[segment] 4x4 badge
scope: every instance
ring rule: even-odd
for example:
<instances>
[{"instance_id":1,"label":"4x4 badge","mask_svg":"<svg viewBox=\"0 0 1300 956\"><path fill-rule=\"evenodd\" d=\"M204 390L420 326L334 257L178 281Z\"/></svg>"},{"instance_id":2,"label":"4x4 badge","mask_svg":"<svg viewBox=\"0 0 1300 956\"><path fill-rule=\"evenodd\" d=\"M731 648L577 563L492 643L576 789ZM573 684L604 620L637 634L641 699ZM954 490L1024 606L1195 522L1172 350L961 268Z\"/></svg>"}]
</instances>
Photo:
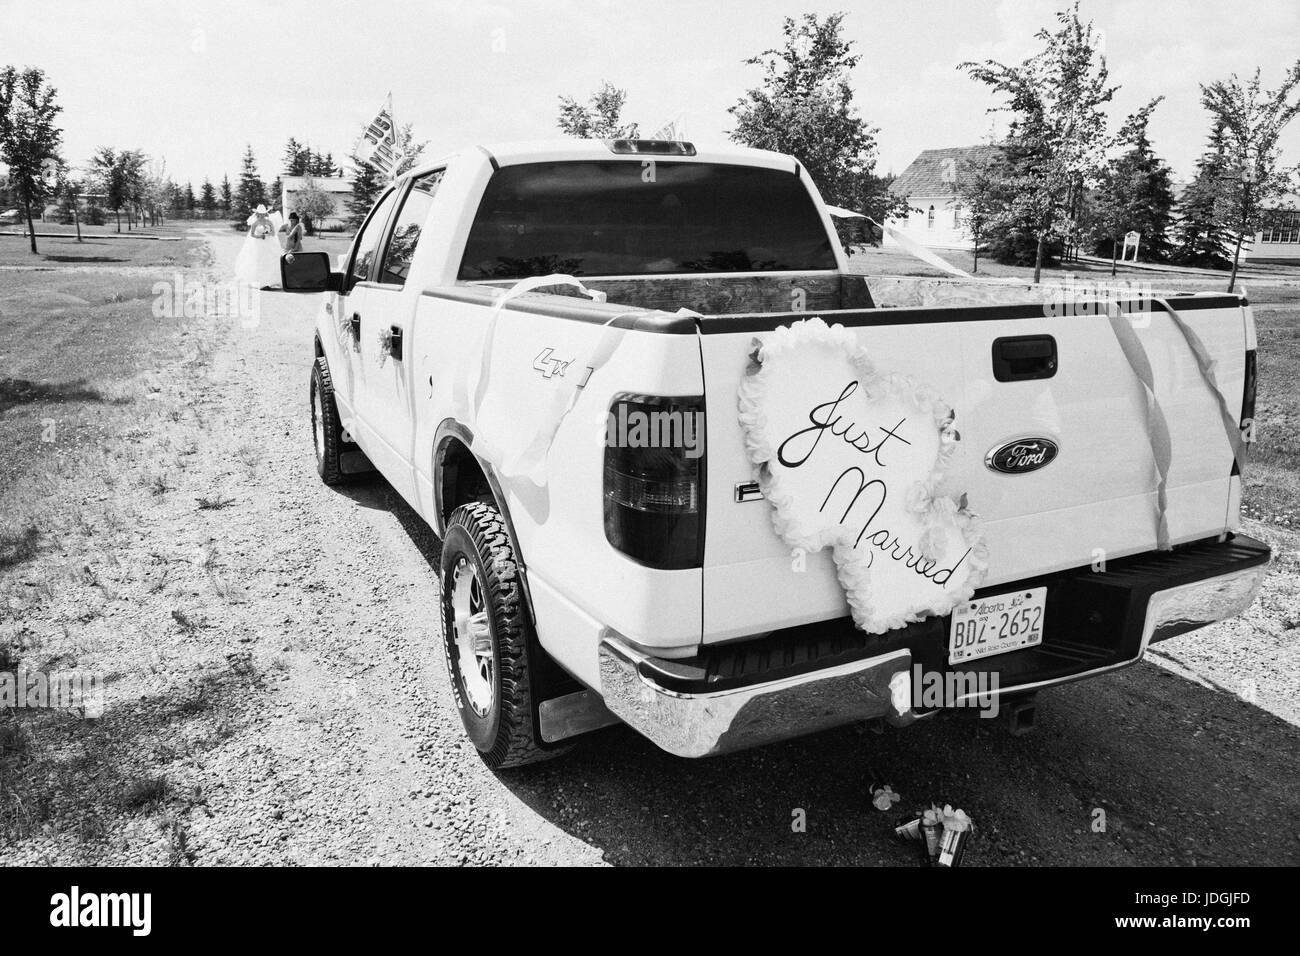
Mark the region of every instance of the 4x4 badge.
<instances>
[{"instance_id":1,"label":"4x4 badge","mask_svg":"<svg viewBox=\"0 0 1300 956\"><path fill-rule=\"evenodd\" d=\"M573 360L561 360L550 358L554 350L550 348L546 348L534 359L533 368L543 373L543 377L548 379L557 376L563 377L566 370Z\"/></svg>"}]
</instances>

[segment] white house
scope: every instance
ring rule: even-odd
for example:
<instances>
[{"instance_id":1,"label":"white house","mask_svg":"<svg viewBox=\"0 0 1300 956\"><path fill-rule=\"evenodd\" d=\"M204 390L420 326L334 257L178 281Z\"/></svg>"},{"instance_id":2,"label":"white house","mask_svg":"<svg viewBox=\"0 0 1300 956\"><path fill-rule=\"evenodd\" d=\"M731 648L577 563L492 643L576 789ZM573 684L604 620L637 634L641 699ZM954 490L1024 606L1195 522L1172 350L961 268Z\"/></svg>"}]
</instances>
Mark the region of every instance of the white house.
<instances>
[{"instance_id":1,"label":"white house","mask_svg":"<svg viewBox=\"0 0 1300 956\"><path fill-rule=\"evenodd\" d=\"M318 230L339 230L344 228L348 214L346 204L352 193L353 181L351 177L298 176L282 175L281 180L282 187L281 208L285 216L296 210L296 197L309 184L327 193L334 200L334 211L332 215L316 221L313 226Z\"/></svg>"},{"instance_id":2,"label":"white house","mask_svg":"<svg viewBox=\"0 0 1300 956\"><path fill-rule=\"evenodd\" d=\"M956 184L965 164L982 161L996 153L997 148L989 145L925 150L890 185L890 192L907 200L913 211L905 218L892 218L887 224L919 244L939 248L970 249L973 242L962 224L961 212L956 203ZM887 232L882 240L885 247L897 244Z\"/></svg>"},{"instance_id":3,"label":"white house","mask_svg":"<svg viewBox=\"0 0 1300 956\"><path fill-rule=\"evenodd\" d=\"M1253 243L1243 247L1242 260L1254 263L1284 263L1300 265L1300 195L1290 194L1276 202L1264 229L1256 233Z\"/></svg>"}]
</instances>

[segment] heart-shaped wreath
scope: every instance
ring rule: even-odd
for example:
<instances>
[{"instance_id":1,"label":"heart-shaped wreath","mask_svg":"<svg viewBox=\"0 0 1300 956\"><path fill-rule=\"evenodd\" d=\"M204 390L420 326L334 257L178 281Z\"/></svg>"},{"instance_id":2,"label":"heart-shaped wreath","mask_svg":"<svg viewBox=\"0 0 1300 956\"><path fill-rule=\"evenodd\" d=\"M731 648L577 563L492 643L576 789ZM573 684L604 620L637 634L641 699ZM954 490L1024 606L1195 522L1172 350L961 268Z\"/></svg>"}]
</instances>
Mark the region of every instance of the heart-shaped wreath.
<instances>
[{"instance_id":1,"label":"heart-shaped wreath","mask_svg":"<svg viewBox=\"0 0 1300 956\"><path fill-rule=\"evenodd\" d=\"M905 375L879 373L851 331L814 317L778 329L759 340L751 369L739 391L740 422L779 536L788 546L810 552L832 547L839 578L856 625L866 633L881 633L933 615L943 615L969 599L987 571L988 553L978 518L960 501L939 493L947 464L959 439L951 407L931 388Z\"/></svg>"}]
</instances>

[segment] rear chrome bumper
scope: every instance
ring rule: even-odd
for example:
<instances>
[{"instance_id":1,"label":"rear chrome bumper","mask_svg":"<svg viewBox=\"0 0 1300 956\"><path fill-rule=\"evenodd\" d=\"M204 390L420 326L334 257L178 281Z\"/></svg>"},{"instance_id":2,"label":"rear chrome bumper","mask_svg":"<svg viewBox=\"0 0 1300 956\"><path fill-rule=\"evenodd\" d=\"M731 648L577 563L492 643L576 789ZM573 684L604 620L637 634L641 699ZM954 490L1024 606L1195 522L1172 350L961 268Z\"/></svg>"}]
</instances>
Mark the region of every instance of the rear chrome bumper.
<instances>
[{"instance_id":1,"label":"rear chrome bumper","mask_svg":"<svg viewBox=\"0 0 1300 956\"><path fill-rule=\"evenodd\" d=\"M711 756L805 735L848 723L882 717L903 725L935 711L912 712L913 653L906 648L777 679L714 690L698 685L686 690L670 687L661 662L616 636L603 638L599 648L601 694L609 711L666 751L682 757ZM1251 565L1214 574L1215 568L1203 566L1200 579L1162 587L1149 577L1143 589L1125 592L1137 595L1126 616L1127 649L1099 666L1044 679L1012 682L992 692L996 695L1025 693L1137 664L1150 644L1238 615L1250 607L1267 572L1268 548L1251 541L1256 548ZM970 703L963 698L954 704L961 706Z\"/></svg>"},{"instance_id":2,"label":"rear chrome bumper","mask_svg":"<svg viewBox=\"0 0 1300 956\"><path fill-rule=\"evenodd\" d=\"M1241 614L1252 604L1267 572L1267 564L1257 566L1156 592L1148 603L1141 648L1143 653L1150 644Z\"/></svg>"},{"instance_id":3,"label":"rear chrome bumper","mask_svg":"<svg viewBox=\"0 0 1300 956\"><path fill-rule=\"evenodd\" d=\"M851 722L881 717L905 719L911 708L911 653L902 650L809 673L764 683L715 692L683 693L665 688L646 676L639 666L650 658L617 638L605 638L599 648L602 695L609 710L662 749L681 757L703 757L735 751L799 736Z\"/></svg>"}]
</instances>

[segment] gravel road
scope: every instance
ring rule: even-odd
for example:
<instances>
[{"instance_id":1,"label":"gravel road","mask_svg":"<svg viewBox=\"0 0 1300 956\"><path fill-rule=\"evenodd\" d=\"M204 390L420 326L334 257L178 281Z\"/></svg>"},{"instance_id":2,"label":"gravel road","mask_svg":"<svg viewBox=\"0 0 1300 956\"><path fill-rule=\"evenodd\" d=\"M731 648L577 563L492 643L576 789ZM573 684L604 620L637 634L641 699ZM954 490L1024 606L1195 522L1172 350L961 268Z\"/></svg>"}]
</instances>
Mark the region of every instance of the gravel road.
<instances>
[{"instance_id":1,"label":"gravel road","mask_svg":"<svg viewBox=\"0 0 1300 956\"><path fill-rule=\"evenodd\" d=\"M432 863L631 864L747 863L917 865L912 849L891 842L890 825L900 810L934 800L965 808L980 828L966 864L1293 864L1300 860L1300 836L1284 821L1300 817L1299 555L1297 535L1252 522L1247 531L1270 540L1279 555L1262 598L1245 618L1164 643L1139 666L1041 695L1036 732L1013 738L995 721L947 717L902 730L855 727L703 763L670 758L624 727L598 732L560 760L499 775L487 771L462 733L438 645L437 541L380 478L333 491L315 478L306 411L314 297L265 294L257 328L215 319L204 376L159 369L158 388L201 414L202 451L121 545L120 574L111 608L85 629L89 655L110 669L103 758L138 768L144 754L168 791L91 846L56 826L0 849L0 862L181 862L204 864ZM887 781L904 800L891 814L872 809L868 786ZM240 237L208 232L219 270L232 264ZM224 507L196 512L193 501L218 490L231 501ZM801 809L807 830L791 827Z\"/></svg>"}]
</instances>

